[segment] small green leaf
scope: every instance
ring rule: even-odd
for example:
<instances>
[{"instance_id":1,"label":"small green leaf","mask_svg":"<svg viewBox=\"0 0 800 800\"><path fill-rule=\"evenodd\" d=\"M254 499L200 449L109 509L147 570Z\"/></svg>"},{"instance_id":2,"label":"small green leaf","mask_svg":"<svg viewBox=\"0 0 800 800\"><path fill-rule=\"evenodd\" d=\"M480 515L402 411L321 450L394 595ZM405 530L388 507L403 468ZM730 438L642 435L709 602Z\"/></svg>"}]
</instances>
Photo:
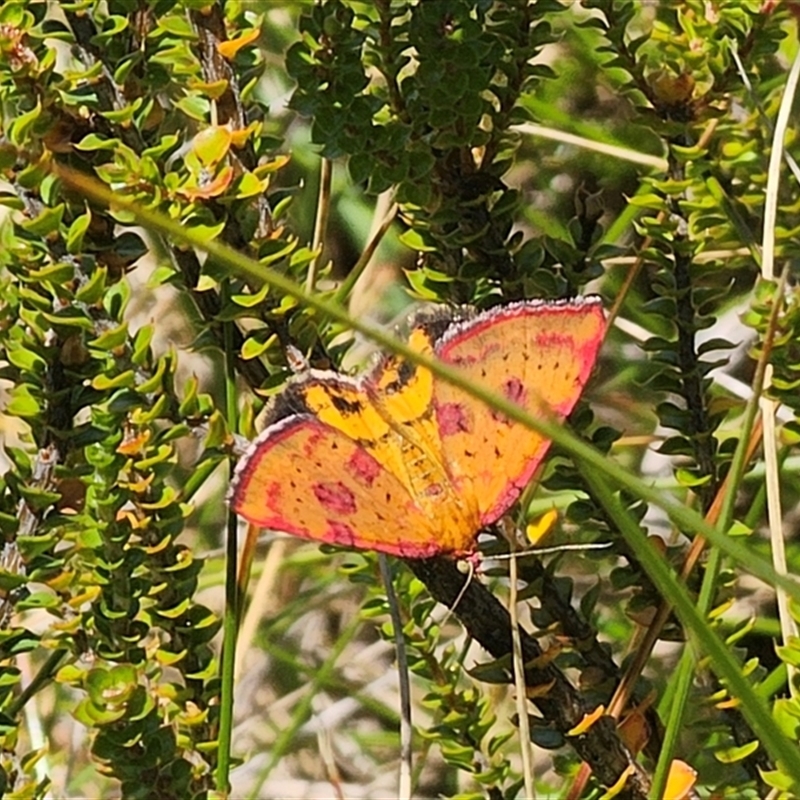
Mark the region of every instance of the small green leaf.
<instances>
[{"instance_id":1,"label":"small green leaf","mask_svg":"<svg viewBox=\"0 0 800 800\"><path fill-rule=\"evenodd\" d=\"M65 261L61 261L39 269L33 269L29 271L29 277L37 281L48 282L55 284L61 284L70 282L74 279L76 274L75 265Z\"/></svg>"},{"instance_id":2,"label":"small green leaf","mask_svg":"<svg viewBox=\"0 0 800 800\"><path fill-rule=\"evenodd\" d=\"M205 122L209 112L210 104L208 100L201 96L194 94L182 98L175 103L176 108L184 113L190 118L201 122Z\"/></svg>"},{"instance_id":3,"label":"small green leaf","mask_svg":"<svg viewBox=\"0 0 800 800\"><path fill-rule=\"evenodd\" d=\"M32 372L38 375L42 375L47 367L47 363L42 357L32 350L20 343L9 341L6 347L6 357L9 362L20 369L24 371Z\"/></svg>"},{"instance_id":4,"label":"small green leaf","mask_svg":"<svg viewBox=\"0 0 800 800\"><path fill-rule=\"evenodd\" d=\"M11 591L25 585L28 581L27 576L22 574L10 572L6 570L0 569L0 590L7 592Z\"/></svg>"},{"instance_id":5,"label":"small green leaf","mask_svg":"<svg viewBox=\"0 0 800 800\"><path fill-rule=\"evenodd\" d=\"M714 754L715 758L722 763L729 764L735 763L748 757L758 749L760 745L757 739L745 745L735 747L731 747L715 751Z\"/></svg>"},{"instance_id":6,"label":"small green leaf","mask_svg":"<svg viewBox=\"0 0 800 800\"><path fill-rule=\"evenodd\" d=\"M18 211L23 211L25 208L25 204L23 200L15 194L0 192L0 207L6 207ZM0 162L0 169L4 168L1 160ZM13 166L13 161L12 164L7 166Z\"/></svg>"},{"instance_id":7,"label":"small green leaf","mask_svg":"<svg viewBox=\"0 0 800 800\"><path fill-rule=\"evenodd\" d=\"M102 299L106 288L106 282L108 271L106 267L97 267L88 281L78 288L75 296L77 301L90 305L94 305Z\"/></svg>"},{"instance_id":8,"label":"small green leaf","mask_svg":"<svg viewBox=\"0 0 800 800\"><path fill-rule=\"evenodd\" d=\"M111 111L100 111L100 114L109 121L117 125L125 126L130 124L133 120L135 114L143 103L143 97L137 97L135 100L122 108Z\"/></svg>"},{"instance_id":9,"label":"small green leaf","mask_svg":"<svg viewBox=\"0 0 800 800\"><path fill-rule=\"evenodd\" d=\"M178 274L174 267L170 265L158 265L149 276L147 282L147 288L153 290L171 281Z\"/></svg>"},{"instance_id":10,"label":"small green leaf","mask_svg":"<svg viewBox=\"0 0 800 800\"><path fill-rule=\"evenodd\" d=\"M192 141L192 151L203 166L209 168L219 163L228 153L232 140L232 133L226 126L208 126L197 134Z\"/></svg>"},{"instance_id":11,"label":"small green leaf","mask_svg":"<svg viewBox=\"0 0 800 800\"><path fill-rule=\"evenodd\" d=\"M800 638L789 636L786 645L780 645L775 648L776 653L781 660L785 663L795 667L800 667Z\"/></svg>"},{"instance_id":12,"label":"small green leaf","mask_svg":"<svg viewBox=\"0 0 800 800\"><path fill-rule=\"evenodd\" d=\"M275 334L268 336L263 342L259 341L259 337L255 336L250 336L244 343L241 349L241 355L244 360L250 360L258 357L272 347L276 340Z\"/></svg>"},{"instance_id":13,"label":"small green leaf","mask_svg":"<svg viewBox=\"0 0 800 800\"><path fill-rule=\"evenodd\" d=\"M190 602L188 598L185 599L175 606L169 609L153 609L152 613L157 616L163 617L169 619L177 619L186 613L190 606Z\"/></svg>"},{"instance_id":14,"label":"small green leaf","mask_svg":"<svg viewBox=\"0 0 800 800\"><path fill-rule=\"evenodd\" d=\"M93 320L72 308L66 308L55 314L45 312L41 313L42 318L46 320L55 327L58 326L62 328L75 328L92 332L94 331L94 324Z\"/></svg>"},{"instance_id":15,"label":"small green leaf","mask_svg":"<svg viewBox=\"0 0 800 800\"><path fill-rule=\"evenodd\" d=\"M73 220L67 232L66 241L67 249L69 253L74 254L81 252L83 244L84 236L91 222L91 211L87 208L86 212Z\"/></svg>"},{"instance_id":16,"label":"small green leaf","mask_svg":"<svg viewBox=\"0 0 800 800\"><path fill-rule=\"evenodd\" d=\"M199 278L195 287L195 291L201 292L216 289L219 287L219 283L212 276L205 274L199 276Z\"/></svg>"},{"instance_id":17,"label":"small green leaf","mask_svg":"<svg viewBox=\"0 0 800 800\"><path fill-rule=\"evenodd\" d=\"M259 180L252 172L246 171L232 185L230 192L233 197L240 199L257 196L265 192L269 183L268 180Z\"/></svg>"},{"instance_id":18,"label":"small green leaf","mask_svg":"<svg viewBox=\"0 0 800 800\"><path fill-rule=\"evenodd\" d=\"M215 661L211 658L207 667L203 670L190 673L186 673L186 678L191 680L208 681L214 678L217 674L218 667Z\"/></svg>"},{"instance_id":19,"label":"small green leaf","mask_svg":"<svg viewBox=\"0 0 800 800\"><path fill-rule=\"evenodd\" d=\"M133 370L128 370L120 374L112 376L98 375L91 382L92 387L100 391L105 391L122 387L131 388L135 386L135 375Z\"/></svg>"},{"instance_id":20,"label":"small green leaf","mask_svg":"<svg viewBox=\"0 0 800 800\"><path fill-rule=\"evenodd\" d=\"M116 66L113 73L114 83L118 85L124 85L128 78L132 69L136 66L141 63L143 57L141 53L137 52L122 59Z\"/></svg>"},{"instance_id":21,"label":"small green leaf","mask_svg":"<svg viewBox=\"0 0 800 800\"><path fill-rule=\"evenodd\" d=\"M753 534L753 529L747 526L741 521L734 520L727 532L727 536L749 536Z\"/></svg>"},{"instance_id":22,"label":"small green leaf","mask_svg":"<svg viewBox=\"0 0 800 800\"><path fill-rule=\"evenodd\" d=\"M167 395L162 393L158 397L156 401L149 410L138 408L131 414L131 422L137 425L147 425L164 416L169 404L169 399Z\"/></svg>"},{"instance_id":23,"label":"small green leaf","mask_svg":"<svg viewBox=\"0 0 800 800\"><path fill-rule=\"evenodd\" d=\"M103 30L90 39L91 43L98 46L104 46L114 37L129 27L129 21L127 17L119 15L110 15L105 20L103 24Z\"/></svg>"},{"instance_id":24,"label":"small green leaf","mask_svg":"<svg viewBox=\"0 0 800 800\"><path fill-rule=\"evenodd\" d=\"M191 228L192 233L199 241L203 243L212 241L220 235L224 229L226 223L223 221L215 225L196 224L192 223L187 226Z\"/></svg>"},{"instance_id":25,"label":"small green leaf","mask_svg":"<svg viewBox=\"0 0 800 800\"><path fill-rule=\"evenodd\" d=\"M21 553L27 562L53 548L58 543L58 538L55 533L47 535L25 536L18 536L17 543ZM54 500L60 500L60 495L56 495Z\"/></svg>"},{"instance_id":26,"label":"small green leaf","mask_svg":"<svg viewBox=\"0 0 800 800\"><path fill-rule=\"evenodd\" d=\"M26 3L18 2L6 2L0 9L0 23L16 28L26 28L33 24L32 15L25 9Z\"/></svg>"},{"instance_id":27,"label":"small green leaf","mask_svg":"<svg viewBox=\"0 0 800 800\"><path fill-rule=\"evenodd\" d=\"M199 383L196 375L191 375L186 381L183 392L184 396L179 406L178 415L181 419L192 416L196 413L198 405L197 398Z\"/></svg>"},{"instance_id":28,"label":"small green leaf","mask_svg":"<svg viewBox=\"0 0 800 800\"><path fill-rule=\"evenodd\" d=\"M128 329L127 322L124 322L115 328L104 332L94 339L88 342L89 346L107 352L115 349L126 343L128 338Z\"/></svg>"},{"instance_id":29,"label":"small green leaf","mask_svg":"<svg viewBox=\"0 0 800 800\"><path fill-rule=\"evenodd\" d=\"M38 417L42 410L38 400L34 393L36 390L31 386L27 384L21 384L14 387L11 391L11 398L6 406L6 410L9 415L24 418L33 418Z\"/></svg>"},{"instance_id":30,"label":"small green leaf","mask_svg":"<svg viewBox=\"0 0 800 800\"><path fill-rule=\"evenodd\" d=\"M290 258L290 266L295 269L303 267L310 263L319 253L307 247L302 247L293 252Z\"/></svg>"},{"instance_id":31,"label":"small green leaf","mask_svg":"<svg viewBox=\"0 0 800 800\"><path fill-rule=\"evenodd\" d=\"M62 203L53 208L46 208L33 219L23 221L20 226L29 233L43 238L58 230L62 220L65 208L65 205Z\"/></svg>"},{"instance_id":32,"label":"small green leaf","mask_svg":"<svg viewBox=\"0 0 800 800\"><path fill-rule=\"evenodd\" d=\"M3 512L0 512L0 532L6 536L9 541L13 540L13 537L17 530L19 525L19 520L17 516Z\"/></svg>"},{"instance_id":33,"label":"small green leaf","mask_svg":"<svg viewBox=\"0 0 800 800\"><path fill-rule=\"evenodd\" d=\"M37 609L56 608L61 605L61 601L54 593L46 591L41 591L32 593L22 600L17 601L15 607L19 609Z\"/></svg>"},{"instance_id":34,"label":"small green leaf","mask_svg":"<svg viewBox=\"0 0 800 800\"><path fill-rule=\"evenodd\" d=\"M194 40L198 37L186 16L179 14L167 14L159 18L157 29L150 34L151 38L160 34L166 32L183 39Z\"/></svg>"},{"instance_id":35,"label":"small green leaf","mask_svg":"<svg viewBox=\"0 0 800 800\"><path fill-rule=\"evenodd\" d=\"M436 247L428 244L418 230L410 229L403 233L398 237L401 242L412 250L420 252L435 252Z\"/></svg>"},{"instance_id":36,"label":"small green leaf","mask_svg":"<svg viewBox=\"0 0 800 800\"><path fill-rule=\"evenodd\" d=\"M105 706L94 705L89 698L84 698L77 706L73 712L75 719L90 729L116 722L125 716L126 710L124 706L109 711Z\"/></svg>"},{"instance_id":37,"label":"small green leaf","mask_svg":"<svg viewBox=\"0 0 800 800\"><path fill-rule=\"evenodd\" d=\"M131 358L132 362L138 366L143 366L148 362L150 354L150 347L155 331L155 327L151 324L141 326L134 338Z\"/></svg>"},{"instance_id":38,"label":"small green leaf","mask_svg":"<svg viewBox=\"0 0 800 800\"><path fill-rule=\"evenodd\" d=\"M151 377L141 383L137 387L137 391L143 394L149 394L158 391L162 389L164 375L167 371L169 365L167 356L162 356L158 361L155 371Z\"/></svg>"},{"instance_id":39,"label":"small green leaf","mask_svg":"<svg viewBox=\"0 0 800 800\"><path fill-rule=\"evenodd\" d=\"M297 245L295 239L285 243L277 241L265 243L265 248L271 245L275 247L274 251L263 254L259 261L263 266L268 266L280 260L291 253Z\"/></svg>"},{"instance_id":40,"label":"small green leaf","mask_svg":"<svg viewBox=\"0 0 800 800\"><path fill-rule=\"evenodd\" d=\"M268 284L265 284L259 291L254 294L236 294L231 296L231 300L238 305L247 308L251 308L259 305L264 302L269 293L270 288Z\"/></svg>"},{"instance_id":41,"label":"small green leaf","mask_svg":"<svg viewBox=\"0 0 800 800\"><path fill-rule=\"evenodd\" d=\"M31 129L34 124L41 114L42 110L41 104L37 100L37 105L29 111L18 115L12 121L8 127L8 138L16 147L21 148L25 146Z\"/></svg>"},{"instance_id":42,"label":"small green leaf","mask_svg":"<svg viewBox=\"0 0 800 800\"><path fill-rule=\"evenodd\" d=\"M711 479L710 475L696 476L688 469L681 468L675 471L675 475L676 479L680 485L689 488L694 488L708 484Z\"/></svg>"},{"instance_id":43,"label":"small green leaf","mask_svg":"<svg viewBox=\"0 0 800 800\"><path fill-rule=\"evenodd\" d=\"M778 770L772 771L760 771L760 775L766 784L771 787L787 793L786 796L790 797L792 792L795 787L795 781L791 776Z\"/></svg>"}]
</instances>

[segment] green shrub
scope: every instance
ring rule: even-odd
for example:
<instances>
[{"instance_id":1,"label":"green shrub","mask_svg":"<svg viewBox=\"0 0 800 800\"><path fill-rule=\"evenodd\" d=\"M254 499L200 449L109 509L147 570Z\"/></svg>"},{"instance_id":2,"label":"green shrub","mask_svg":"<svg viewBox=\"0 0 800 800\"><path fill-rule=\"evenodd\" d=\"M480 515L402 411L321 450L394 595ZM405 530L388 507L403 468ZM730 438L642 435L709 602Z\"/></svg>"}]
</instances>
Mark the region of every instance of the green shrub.
<instances>
[{"instance_id":1,"label":"green shrub","mask_svg":"<svg viewBox=\"0 0 800 800\"><path fill-rule=\"evenodd\" d=\"M774 128L796 42L793 3L666 3L455 0L293 3L115 0L61 3L9 0L0 9L0 279L0 377L4 380L0 664L0 794L9 798L120 794L127 798L206 797L215 791L280 793L273 770L336 782L335 756L318 773L304 767L316 702L354 697L368 723L337 732L379 775L397 754L397 707L383 696L371 699L344 666L395 632L373 554L323 555L313 546L287 550L277 565L249 532L242 578L252 559L274 595L249 652L261 655L242 707L263 723L256 734L232 733L233 638L248 598L236 584L236 523L222 502L239 435L254 436L258 411L291 375L286 348L297 347L313 366L340 366L365 318L388 320L415 300L486 307L513 299L599 292L624 322L610 333L587 399L572 416L521 516L531 520L555 505L563 512L554 538L610 543L603 552L529 556L519 564L523 625L543 632L522 636L535 744L559 751L536 768L542 790L566 786L583 759L595 773L582 796L599 796L636 763L619 796L644 797L678 757L698 770L698 791L732 797L765 796L771 786L788 797L800 774L797 754L796 638L787 612L781 629L771 600L753 600L751 574L771 580L766 542L752 534L767 518L760 472L745 477L744 445L756 429L745 402L714 370L730 366L748 382L759 359L775 369L768 395L784 405L781 486L784 513L795 507L798 296L760 279L762 226L774 233L778 260L791 270L797 255L795 140L788 138L774 224L764 210ZM415 792L464 797L520 797L517 730L499 691L511 675L505 566L483 569L454 610L467 632L436 615L436 600L452 606L465 580L450 560L391 564L410 671L424 695L415 708ZM628 727L644 732L634 745L608 717L576 734L582 715L609 701L633 642L664 601L677 609L655 638L690 644L676 670L667 651L648 657L648 678L637 675ZM688 539L711 538L707 557L678 585ZM741 343L740 314L751 329L751 359L729 355ZM64 733L64 713L89 733L84 747ZM96 176L118 199L110 204L79 177ZM383 247L370 264L370 234L382 220ZM360 781L354 768L342 778L345 796ZM387 270L391 289L381 292L381 263L403 264ZM668 533L658 556L645 535ZM222 244L253 260L249 267L225 254ZM313 622L325 633L309 647ZM351 303L352 324L335 303Z\"/></svg>"}]
</instances>

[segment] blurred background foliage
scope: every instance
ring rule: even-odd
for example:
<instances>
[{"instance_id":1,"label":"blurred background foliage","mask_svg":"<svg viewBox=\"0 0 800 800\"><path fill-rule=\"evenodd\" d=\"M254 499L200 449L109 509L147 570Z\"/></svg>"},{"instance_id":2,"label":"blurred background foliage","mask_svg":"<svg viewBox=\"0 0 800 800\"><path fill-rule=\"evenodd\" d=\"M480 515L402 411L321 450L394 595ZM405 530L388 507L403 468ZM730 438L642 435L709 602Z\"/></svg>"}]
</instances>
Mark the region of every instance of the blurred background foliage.
<instances>
[{"instance_id":1,"label":"blurred background foliage","mask_svg":"<svg viewBox=\"0 0 800 800\"><path fill-rule=\"evenodd\" d=\"M775 295L758 282L766 174L774 122L797 41L794 2L478 0L274 2L186 0L7 0L0 7L0 377L2 381L0 712L0 795L11 798L77 797L204 798L231 780L236 797L391 796L396 792L399 705L385 593L372 554L341 554L267 534L259 540L239 645L232 767L220 753L220 658L227 473L239 435L254 436L259 410L290 374L285 351L292 344L315 366L363 365L370 345L296 300L250 283L199 251L134 226L129 212L101 207L66 187L49 169L54 161L98 178L114 190L167 215L206 240L221 240L322 295L346 303L353 317L393 324L416 302L494 304L512 299L598 293L620 313L573 429L613 458L706 514L713 506L744 428L743 411ZM538 627L549 658L579 687L588 708L606 702L661 597L566 454L556 450L526 512L532 521L551 508L560 510L551 541L609 541L606 551L528 558L521 567L522 624ZM415 795L518 798L520 765L506 665L491 662L401 563L393 565L415 693ZM789 781L703 661L690 685L676 688L674 666L684 635L671 618L636 690L635 734L623 740L652 774L663 741L660 723L682 690L688 711L680 721L676 755L692 763L701 791L739 798L786 791ZM793 742L800 714L785 668L800 663L796 638L781 642L772 591L726 561L714 565L711 625L724 634ZM771 355L781 409L784 508L790 563L797 562L797 298L791 288ZM542 717L532 719L542 792L569 785L580 764L562 731ZM789 133L776 229L778 260L792 269L798 257L796 135ZM677 570L688 542L656 509L623 491L620 498ZM736 532L748 536L765 524L763 472L757 465L737 487ZM500 597L507 596L507 568L486 566L481 579ZM605 791L590 780L581 797ZM703 566L687 581L697 591Z\"/></svg>"}]
</instances>

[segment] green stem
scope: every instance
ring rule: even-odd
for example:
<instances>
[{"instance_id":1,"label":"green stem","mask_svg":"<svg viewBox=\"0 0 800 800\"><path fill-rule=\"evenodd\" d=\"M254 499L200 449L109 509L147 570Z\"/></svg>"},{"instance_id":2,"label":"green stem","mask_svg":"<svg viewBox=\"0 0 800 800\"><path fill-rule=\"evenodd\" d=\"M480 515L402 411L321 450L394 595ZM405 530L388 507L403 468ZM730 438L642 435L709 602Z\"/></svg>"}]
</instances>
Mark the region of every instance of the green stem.
<instances>
[{"instance_id":1,"label":"green stem","mask_svg":"<svg viewBox=\"0 0 800 800\"><path fill-rule=\"evenodd\" d=\"M388 556L382 553L377 553L381 576L386 591L392 624L398 665L398 677L401 715L400 720L400 776L398 796L399 800L408 800L411 796L411 778L413 770L412 753L412 718L410 682L406 644L402 618L396 592L395 593Z\"/></svg>"},{"instance_id":2,"label":"green stem","mask_svg":"<svg viewBox=\"0 0 800 800\"><path fill-rule=\"evenodd\" d=\"M223 623L223 644L221 656L221 685L218 758L216 777L217 789L226 797L230 787L229 778L230 773L234 699L234 678L236 643L238 634L240 601L237 577L238 546L237 535L237 516L229 509L227 518L225 607ZM235 358L232 327L234 323L225 322L223 329L226 378L226 412L228 427L231 432L236 430L238 412L235 379ZM221 285L222 306L226 304L231 289L227 281ZM230 467L232 472L235 461L231 458Z\"/></svg>"},{"instance_id":3,"label":"green stem","mask_svg":"<svg viewBox=\"0 0 800 800\"><path fill-rule=\"evenodd\" d=\"M28 685L22 690L20 694L8 707L5 713L12 719L22 710L29 699L35 695L40 688L50 682L68 651L65 649L57 649L52 652Z\"/></svg>"},{"instance_id":4,"label":"green stem","mask_svg":"<svg viewBox=\"0 0 800 800\"><path fill-rule=\"evenodd\" d=\"M337 303L346 303L356 283L368 266L385 235L395 220L398 210L398 205L393 203L388 212L367 244L357 262L337 289L332 300Z\"/></svg>"}]
</instances>

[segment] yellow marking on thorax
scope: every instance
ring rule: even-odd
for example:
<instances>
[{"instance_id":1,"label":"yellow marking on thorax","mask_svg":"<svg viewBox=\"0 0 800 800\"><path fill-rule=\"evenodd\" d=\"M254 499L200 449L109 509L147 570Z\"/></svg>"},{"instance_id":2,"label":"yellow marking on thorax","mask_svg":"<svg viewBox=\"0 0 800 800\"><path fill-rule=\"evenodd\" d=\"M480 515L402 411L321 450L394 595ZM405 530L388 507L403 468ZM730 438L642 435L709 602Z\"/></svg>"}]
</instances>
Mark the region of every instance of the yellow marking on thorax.
<instances>
[{"instance_id":1,"label":"yellow marking on thorax","mask_svg":"<svg viewBox=\"0 0 800 800\"><path fill-rule=\"evenodd\" d=\"M476 532L479 524L479 511L468 506L463 497L458 494L443 459L440 435L434 409L434 376L427 368L416 367L409 373L408 363L397 357L386 362L375 387L373 399L377 409L397 435L407 475L407 483L413 496L429 517L436 520L443 537L457 541L463 540L465 531ZM433 350L430 337L423 329L417 328L410 334L409 343L416 351L431 354ZM429 492L435 485L440 490L436 493Z\"/></svg>"}]
</instances>

